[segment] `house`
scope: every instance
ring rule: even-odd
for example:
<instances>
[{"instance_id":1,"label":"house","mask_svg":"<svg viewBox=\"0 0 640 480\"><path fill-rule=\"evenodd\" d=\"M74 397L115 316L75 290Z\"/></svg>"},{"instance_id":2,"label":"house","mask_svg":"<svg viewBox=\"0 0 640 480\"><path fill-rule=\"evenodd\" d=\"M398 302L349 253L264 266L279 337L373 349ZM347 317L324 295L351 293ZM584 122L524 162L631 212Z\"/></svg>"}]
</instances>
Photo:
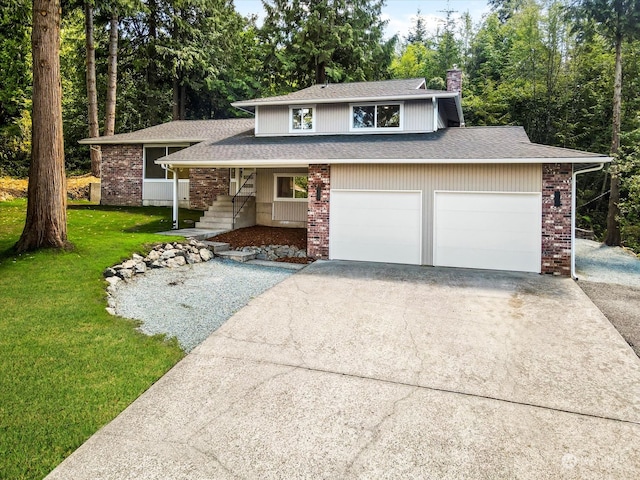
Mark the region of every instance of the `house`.
<instances>
[{"instance_id":1,"label":"house","mask_svg":"<svg viewBox=\"0 0 640 480\"><path fill-rule=\"evenodd\" d=\"M461 71L455 69L448 72L448 91L427 90L424 79L317 85L286 95L235 102L233 106L253 113L253 119L173 122L130 133L82 141L103 146L102 201L106 204L145 205L149 204L184 205L207 210L201 225L235 227L255 224L285 227L307 227L309 256L319 259L336 259L520 271L568 275L572 273L575 177L582 171L601 168L611 158L591 153L531 143L522 127L465 127L460 94Z\"/></svg>"}]
</instances>

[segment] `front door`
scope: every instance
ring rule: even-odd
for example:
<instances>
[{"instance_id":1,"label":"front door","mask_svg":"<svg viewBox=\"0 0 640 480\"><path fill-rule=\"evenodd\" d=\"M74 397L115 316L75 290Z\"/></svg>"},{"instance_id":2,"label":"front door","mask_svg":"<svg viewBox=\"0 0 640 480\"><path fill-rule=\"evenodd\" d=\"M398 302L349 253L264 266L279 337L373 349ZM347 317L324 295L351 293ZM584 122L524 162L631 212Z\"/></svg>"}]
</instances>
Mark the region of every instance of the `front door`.
<instances>
[{"instance_id":1,"label":"front door","mask_svg":"<svg viewBox=\"0 0 640 480\"><path fill-rule=\"evenodd\" d=\"M252 196L255 191L255 174L249 183L247 181L251 175L255 173L255 168L231 168L230 171L229 194L234 197L239 192L243 185L245 185L245 191L250 191Z\"/></svg>"}]
</instances>

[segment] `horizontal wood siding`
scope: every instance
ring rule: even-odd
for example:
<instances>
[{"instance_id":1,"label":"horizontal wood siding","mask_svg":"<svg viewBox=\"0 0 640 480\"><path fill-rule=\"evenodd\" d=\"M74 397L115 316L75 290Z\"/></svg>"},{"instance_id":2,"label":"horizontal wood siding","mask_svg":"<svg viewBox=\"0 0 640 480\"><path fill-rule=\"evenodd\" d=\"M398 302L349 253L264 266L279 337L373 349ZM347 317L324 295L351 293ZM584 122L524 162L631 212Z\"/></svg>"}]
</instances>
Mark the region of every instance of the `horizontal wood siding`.
<instances>
[{"instance_id":1,"label":"horizontal wood siding","mask_svg":"<svg viewBox=\"0 0 640 480\"><path fill-rule=\"evenodd\" d=\"M423 263L432 266L433 240L434 190L467 191L539 192L542 187L542 172L540 164L508 165L471 165L455 164L453 165L332 165L331 176L331 187L337 189L390 190L423 190Z\"/></svg>"},{"instance_id":2,"label":"horizontal wood siding","mask_svg":"<svg viewBox=\"0 0 640 480\"><path fill-rule=\"evenodd\" d=\"M264 106L256 108L257 114L257 128L256 135L268 135L289 134L289 108L286 106Z\"/></svg>"},{"instance_id":3,"label":"horizontal wood siding","mask_svg":"<svg viewBox=\"0 0 640 480\"><path fill-rule=\"evenodd\" d=\"M426 132L430 132L434 130L433 125L434 116L432 99L427 101L407 101L404 105L404 115L405 119L404 128L404 132L418 132L422 133Z\"/></svg>"},{"instance_id":4,"label":"horizontal wood siding","mask_svg":"<svg viewBox=\"0 0 640 480\"><path fill-rule=\"evenodd\" d=\"M256 188L257 218L257 223L261 225L276 226L281 225L286 227L286 222L295 222L297 226L303 226L307 218L307 202L274 202L274 174L279 173L292 173L296 174L307 175L309 169L303 168L274 168L270 169L257 169Z\"/></svg>"}]
</instances>

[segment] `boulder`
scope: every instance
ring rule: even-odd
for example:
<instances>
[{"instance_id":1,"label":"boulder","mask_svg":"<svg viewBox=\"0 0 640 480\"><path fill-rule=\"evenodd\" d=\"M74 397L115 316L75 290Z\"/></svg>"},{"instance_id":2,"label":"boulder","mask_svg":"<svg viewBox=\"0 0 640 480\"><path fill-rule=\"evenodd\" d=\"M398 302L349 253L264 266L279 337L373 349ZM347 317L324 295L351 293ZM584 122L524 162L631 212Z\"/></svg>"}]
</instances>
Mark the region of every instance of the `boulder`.
<instances>
[{"instance_id":1,"label":"boulder","mask_svg":"<svg viewBox=\"0 0 640 480\"><path fill-rule=\"evenodd\" d=\"M123 268L118 271L118 274L122 279L127 280L132 278L134 274L132 270L131 269Z\"/></svg>"},{"instance_id":2,"label":"boulder","mask_svg":"<svg viewBox=\"0 0 640 480\"><path fill-rule=\"evenodd\" d=\"M201 250L200 248L199 254L203 262L207 262L211 260L214 256L212 252L206 248L202 248Z\"/></svg>"},{"instance_id":3,"label":"boulder","mask_svg":"<svg viewBox=\"0 0 640 480\"><path fill-rule=\"evenodd\" d=\"M176 257L168 259L166 262L167 267L172 268L174 268L182 266L186 264L186 261L184 256L176 256Z\"/></svg>"},{"instance_id":4,"label":"boulder","mask_svg":"<svg viewBox=\"0 0 640 480\"><path fill-rule=\"evenodd\" d=\"M119 278L117 277L116 277L117 273L115 269L113 268L108 268L104 270L103 275L106 279L111 278Z\"/></svg>"},{"instance_id":5,"label":"boulder","mask_svg":"<svg viewBox=\"0 0 640 480\"><path fill-rule=\"evenodd\" d=\"M170 250L166 250L162 253L160 258L163 260L165 260L173 258L176 256L176 250L172 249L168 249Z\"/></svg>"},{"instance_id":6,"label":"boulder","mask_svg":"<svg viewBox=\"0 0 640 480\"><path fill-rule=\"evenodd\" d=\"M161 254L160 252L156 250L153 250L148 254L147 258L153 262L154 261L160 259Z\"/></svg>"},{"instance_id":7,"label":"boulder","mask_svg":"<svg viewBox=\"0 0 640 480\"><path fill-rule=\"evenodd\" d=\"M145 273L147 268L145 263L141 261L137 263L136 263L134 267L133 268L135 274L138 274Z\"/></svg>"}]
</instances>

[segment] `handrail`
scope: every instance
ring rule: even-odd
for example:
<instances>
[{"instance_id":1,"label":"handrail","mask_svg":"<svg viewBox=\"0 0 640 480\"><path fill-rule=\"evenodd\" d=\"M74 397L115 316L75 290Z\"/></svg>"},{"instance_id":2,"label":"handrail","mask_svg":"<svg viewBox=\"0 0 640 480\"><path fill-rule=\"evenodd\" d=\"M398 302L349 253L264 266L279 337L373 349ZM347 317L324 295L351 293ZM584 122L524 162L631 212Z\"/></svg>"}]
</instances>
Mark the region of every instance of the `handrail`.
<instances>
[{"instance_id":1,"label":"handrail","mask_svg":"<svg viewBox=\"0 0 640 480\"><path fill-rule=\"evenodd\" d=\"M255 187L253 184L250 188L246 187L250 180L252 180L256 172L254 171L249 176L232 199L233 208L232 229L235 229L236 218L244 206L255 191ZM238 208L238 205L242 196L244 199Z\"/></svg>"}]
</instances>

